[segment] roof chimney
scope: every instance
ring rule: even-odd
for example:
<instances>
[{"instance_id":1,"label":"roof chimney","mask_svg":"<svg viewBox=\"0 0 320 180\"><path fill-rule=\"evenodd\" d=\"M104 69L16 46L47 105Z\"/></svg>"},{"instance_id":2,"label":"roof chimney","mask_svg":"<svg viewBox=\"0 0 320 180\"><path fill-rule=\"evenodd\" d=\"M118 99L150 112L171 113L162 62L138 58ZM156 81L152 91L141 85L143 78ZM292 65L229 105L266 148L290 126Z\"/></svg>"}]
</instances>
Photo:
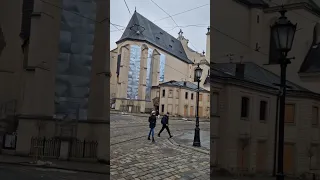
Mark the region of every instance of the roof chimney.
<instances>
[{"instance_id":1,"label":"roof chimney","mask_svg":"<svg viewBox=\"0 0 320 180\"><path fill-rule=\"evenodd\" d=\"M235 76L240 78L244 78L245 66L245 64L243 64L237 63L236 65Z\"/></svg>"}]
</instances>

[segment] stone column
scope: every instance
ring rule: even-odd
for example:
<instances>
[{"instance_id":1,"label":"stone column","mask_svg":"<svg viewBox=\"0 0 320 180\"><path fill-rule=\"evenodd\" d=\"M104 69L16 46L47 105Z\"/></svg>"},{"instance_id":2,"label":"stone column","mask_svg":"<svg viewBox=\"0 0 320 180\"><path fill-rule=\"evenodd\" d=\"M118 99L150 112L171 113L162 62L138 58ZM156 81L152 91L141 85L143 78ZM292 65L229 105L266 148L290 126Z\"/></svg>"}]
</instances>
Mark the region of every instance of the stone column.
<instances>
[{"instance_id":1,"label":"stone column","mask_svg":"<svg viewBox=\"0 0 320 180\"><path fill-rule=\"evenodd\" d=\"M157 86L159 85L159 81L160 65L160 53L155 49L153 52L151 65L152 69L152 86Z\"/></svg>"},{"instance_id":2,"label":"stone column","mask_svg":"<svg viewBox=\"0 0 320 180\"><path fill-rule=\"evenodd\" d=\"M127 96L128 75L130 60L130 45L125 45L120 48L121 58L120 70L118 86L119 87L117 97L120 98L126 98Z\"/></svg>"},{"instance_id":3,"label":"stone column","mask_svg":"<svg viewBox=\"0 0 320 180\"><path fill-rule=\"evenodd\" d=\"M109 44L108 40L110 39L108 31L109 31L109 22L107 19L109 16L110 9L109 8L109 1L105 0L95 1L97 11L96 15L94 44L92 59L92 70L91 79L89 100L88 107L88 121L95 122L95 127L91 124L87 123L86 125L88 128L89 135L93 140L97 140L98 144L97 154L97 158L102 161L110 161L110 141L109 137L110 129L110 73L110 62L106 59L110 57L110 52L106 50L109 49Z\"/></svg>"},{"instance_id":4,"label":"stone column","mask_svg":"<svg viewBox=\"0 0 320 180\"><path fill-rule=\"evenodd\" d=\"M141 53L140 70L139 86L138 95L138 99L145 99L146 88L146 84L147 68L148 51L148 47L146 45L142 45Z\"/></svg>"}]
</instances>

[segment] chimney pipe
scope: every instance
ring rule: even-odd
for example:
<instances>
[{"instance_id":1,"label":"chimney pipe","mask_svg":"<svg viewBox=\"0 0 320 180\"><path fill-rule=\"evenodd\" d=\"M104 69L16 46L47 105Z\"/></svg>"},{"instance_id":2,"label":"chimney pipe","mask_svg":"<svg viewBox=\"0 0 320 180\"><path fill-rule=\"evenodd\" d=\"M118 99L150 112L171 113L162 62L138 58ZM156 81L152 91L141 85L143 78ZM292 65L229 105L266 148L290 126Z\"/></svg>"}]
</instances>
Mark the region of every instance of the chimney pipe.
<instances>
[{"instance_id":1,"label":"chimney pipe","mask_svg":"<svg viewBox=\"0 0 320 180\"><path fill-rule=\"evenodd\" d=\"M245 66L245 64L243 64L237 63L236 65L236 69L235 76L240 78L244 78Z\"/></svg>"}]
</instances>

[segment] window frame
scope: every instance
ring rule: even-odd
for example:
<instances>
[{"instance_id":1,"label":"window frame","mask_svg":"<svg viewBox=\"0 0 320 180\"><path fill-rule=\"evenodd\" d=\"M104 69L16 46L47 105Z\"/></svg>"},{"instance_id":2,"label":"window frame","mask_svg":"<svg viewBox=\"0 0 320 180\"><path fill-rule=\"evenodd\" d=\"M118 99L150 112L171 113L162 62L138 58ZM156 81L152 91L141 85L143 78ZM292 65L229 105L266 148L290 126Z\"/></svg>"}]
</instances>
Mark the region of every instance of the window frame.
<instances>
[{"instance_id":1,"label":"window frame","mask_svg":"<svg viewBox=\"0 0 320 180\"><path fill-rule=\"evenodd\" d=\"M165 89L162 89L162 96L164 99L165 95Z\"/></svg>"},{"instance_id":2,"label":"window frame","mask_svg":"<svg viewBox=\"0 0 320 180\"><path fill-rule=\"evenodd\" d=\"M319 106L313 105L312 108L312 118L311 125L314 127L318 127L319 125ZM313 112L314 114L314 109L315 107L317 111L316 122L315 124L314 122L314 116Z\"/></svg>"},{"instance_id":3,"label":"window frame","mask_svg":"<svg viewBox=\"0 0 320 180\"><path fill-rule=\"evenodd\" d=\"M210 114L213 116L219 116L220 108L219 103L220 105L219 101L220 97L220 93L218 92L212 92L212 96L209 96L213 98L216 93L217 97L217 101L216 102L212 101L215 105L216 103L217 108L216 112L212 111L210 111ZM214 107L213 105L212 108Z\"/></svg>"},{"instance_id":4,"label":"window frame","mask_svg":"<svg viewBox=\"0 0 320 180\"><path fill-rule=\"evenodd\" d=\"M288 107L286 106L293 106L293 122L287 122L286 113L284 119L284 123L287 125L295 125L296 116L295 118L296 114L296 104L292 103L286 103L285 106L285 113L288 112L286 108Z\"/></svg>"},{"instance_id":5,"label":"window frame","mask_svg":"<svg viewBox=\"0 0 320 180\"><path fill-rule=\"evenodd\" d=\"M168 98L173 98L173 91L174 90L170 89L169 90Z\"/></svg>"},{"instance_id":6,"label":"window frame","mask_svg":"<svg viewBox=\"0 0 320 180\"><path fill-rule=\"evenodd\" d=\"M266 122L268 118L268 104L269 104L267 100L260 100L259 103L259 121ZM261 113L262 108L261 110L262 103L265 103L264 112L264 118L261 118L261 114L262 112Z\"/></svg>"},{"instance_id":7,"label":"window frame","mask_svg":"<svg viewBox=\"0 0 320 180\"><path fill-rule=\"evenodd\" d=\"M188 100L188 92L185 92L185 99Z\"/></svg>"},{"instance_id":8,"label":"window frame","mask_svg":"<svg viewBox=\"0 0 320 180\"><path fill-rule=\"evenodd\" d=\"M241 103L240 101L241 105L240 103L241 107L240 112L240 116L242 120L248 120L250 115L250 98L247 96L241 96ZM246 99L247 99L247 104L246 109L247 107L246 112L246 116L243 116L243 110L244 106L243 105L243 100Z\"/></svg>"}]
</instances>

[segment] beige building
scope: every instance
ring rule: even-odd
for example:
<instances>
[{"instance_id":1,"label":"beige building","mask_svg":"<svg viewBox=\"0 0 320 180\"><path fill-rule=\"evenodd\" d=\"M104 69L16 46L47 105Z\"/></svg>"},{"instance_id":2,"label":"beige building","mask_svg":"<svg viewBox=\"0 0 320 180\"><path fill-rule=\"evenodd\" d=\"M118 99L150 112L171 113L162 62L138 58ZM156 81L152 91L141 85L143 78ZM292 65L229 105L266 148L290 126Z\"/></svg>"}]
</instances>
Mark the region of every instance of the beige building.
<instances>
[{"instance_id":1,"label":"beige building","mask_svg":"<svg viewBox=\"0 0 320 180\"><path fill-rule=\"evenodd\" d=\"M278 87L273 84L279 82L280 66L277 62L277 55L270 37L270 27L279 16L280 5L282 1L263 1L259 0L249 1L224 0L226 1L212 1L213 20L214 26L210 29L215 40L211 47L211 61L213 65L210 72L212 105L211 112L211 136L213 140L211 146L211 166L227 169L234 173L242 172L271 174L273 172L275 140L275 124L277 117L277 103ZM293 47L288 56L296 58L288 66L287 78L289 86L286 103L284 161L284 170L287 175L297 176L320 168L320 142L319 111L320 105L319 76L320 68L317 57L319 40L319 25L315 22L319 21L319 7L312 1L297 1L287 1L284 7L289 10L287 18L298 25ZM225 9L232 9L232 13Z\"/></svg>"},{"instance_id":2,"label":"beige building","mask_svg":"<svg viewBox=\"0 0 320 180\"><path fill-rule=\"evenodd\" d=\"M195 117L196 115L197 89L197 85L193 83L185 81L168 81L170 82L160 83L159 87L155 87L152 89L152 93L155 93L154 97L157 97L158 104L157 105L159 108L159 113L164 114L168 112L172 115L176 116L185 117ZM199 118L210 118L210 91L201 88L199 92Z\"/></svg>"},{"instance_id":3,"label":"beige building","mask_svg":"<svg viewBox=\"0 0 320 180\"><path fill-rule=\"evenodd\" d=\"M135 11L128 25L119 41L117 41L117 48L110 52L111 60L110 64L111 72L111 105L115 110L133 112L146 112L152 109L157 108L154 90L158 88L161 83L165 83L173 80L178 81L183 81L194 82L194 70L197 63L201 63L203 70L202 80L200 86L204 88L203 83L209 72L209 61L205 55L197 52L188 47L188 41L180 30L178 38L175 38L150 21L139 13ZM207 38L209 43L210 36L208 33ZM165 104L165 107L170 107L169 104ZM190 111L188 109L188 116ZM180 105L182 109L184 107Z\"/></svg>"},{"instance_id":4,"label":"beige building","mask_svg":"<svg viewBox=\"0 0 320 180\"><path fill-rule=\"evenodd\" d=\"M5 136L3 153L8 153L27 156L35 154L35 149L40 148L41 156L66 159L79 158L97 159L109 162L109 65L106 52L108 35L108 21L104 21L108 14L108 1L88 1L84 2L68 1L57 1L1 0L0 5L0 25L2 32L0 36L0 47L2 52L0 56L0 107L1 139ZM84 140L95 147L90 153ZM81 146L87 151L81 152L74 151ZM47 140L49 144L41 144ZM17 133L17 138L11 138ZM83 153L84 157L78 153Z\"/></svg>"}]
</instances>

